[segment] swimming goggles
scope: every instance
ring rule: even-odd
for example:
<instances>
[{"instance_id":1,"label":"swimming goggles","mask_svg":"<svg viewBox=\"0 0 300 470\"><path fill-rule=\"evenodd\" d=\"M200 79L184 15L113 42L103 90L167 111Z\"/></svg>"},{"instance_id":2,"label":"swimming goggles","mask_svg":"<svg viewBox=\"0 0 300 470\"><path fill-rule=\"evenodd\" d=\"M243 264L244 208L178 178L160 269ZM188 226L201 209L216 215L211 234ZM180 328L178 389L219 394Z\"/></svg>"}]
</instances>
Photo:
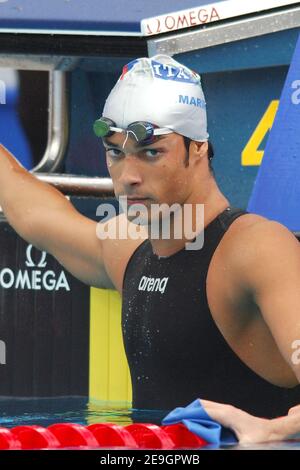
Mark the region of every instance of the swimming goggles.
<instances>
[{"instance_id":1,"label":"swimming goggles","mask_svg":"<svg viewBox=\"0 0 300 470\"><path fill-rule=\"evenodd\" d=\"M127 138L130 136L134 137L138 144L145 144L149 143L154 140L154 137L157 136L167 134L175 132L168 128L160 128L153 124L145 121L136 121L128 125L127 129L118 128L114 122L110 118L101 117L94 122L93 129L96 136L102 138L108 137L116 133L122 133L127 134Z\"/></svg>"}]
</instances>

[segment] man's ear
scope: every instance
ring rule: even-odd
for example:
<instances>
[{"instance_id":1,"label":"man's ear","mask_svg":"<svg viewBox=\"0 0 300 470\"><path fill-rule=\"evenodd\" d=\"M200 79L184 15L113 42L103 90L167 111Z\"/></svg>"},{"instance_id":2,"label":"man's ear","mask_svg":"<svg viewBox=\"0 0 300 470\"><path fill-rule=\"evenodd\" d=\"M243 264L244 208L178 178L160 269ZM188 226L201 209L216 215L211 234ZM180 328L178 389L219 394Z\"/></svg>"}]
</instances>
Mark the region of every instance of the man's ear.
<instances>
[{"instance_id":1,"label":"man's ear","mask_svg":"<svg viewBox=\"0 0 300 470\"><path fill-rule=\"evenodd\" d=\"M195 160L202 160L204 157L208 155L208 142L203 142L191 141L189 150L190 156L191 157Z\"/></svg>"}]
</instances>

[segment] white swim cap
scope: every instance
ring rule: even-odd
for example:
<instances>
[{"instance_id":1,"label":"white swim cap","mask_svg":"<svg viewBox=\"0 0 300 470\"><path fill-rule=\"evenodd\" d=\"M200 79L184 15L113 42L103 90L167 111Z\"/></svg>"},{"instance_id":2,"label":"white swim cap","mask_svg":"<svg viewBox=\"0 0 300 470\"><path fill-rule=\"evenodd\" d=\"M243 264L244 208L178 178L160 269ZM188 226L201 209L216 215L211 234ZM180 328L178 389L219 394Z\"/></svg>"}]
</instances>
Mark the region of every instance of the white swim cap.
<instances>
[{"instance_id":1,"label":"white swim cap","mask_svg":"<svg viewBox=\"0 0 300 470\"><path fill-rule=\"evenodd\" d=\"M102 116L111 120L120 128L125 129L132 123L138 121L146 121L163 128L167 128L193 140L202 142L208 140L207 126L206 105L199 75L170 57L166 55L157 55L151 58L143 58L137 59L124 66L123 73L107 98L103 111Z\"/></svg>"}]
</instances>

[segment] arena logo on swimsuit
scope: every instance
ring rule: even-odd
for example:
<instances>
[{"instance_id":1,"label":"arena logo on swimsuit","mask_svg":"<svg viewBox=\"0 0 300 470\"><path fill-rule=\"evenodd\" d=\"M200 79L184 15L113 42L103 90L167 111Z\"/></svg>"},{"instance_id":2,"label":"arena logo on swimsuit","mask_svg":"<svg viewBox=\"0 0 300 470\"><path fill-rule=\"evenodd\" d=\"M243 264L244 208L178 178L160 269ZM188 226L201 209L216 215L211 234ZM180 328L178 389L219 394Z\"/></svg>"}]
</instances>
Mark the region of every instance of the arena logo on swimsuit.
<instances>
[{"instance_id":1,"label":"arena logo on swimsuit","mask_svg":"<svg viewBox=\"0 0 300 470\"><path fill-rule=\"evenodd\" d=\"M16 273L10 267L4 267L0 272L0 286L5 289L12 289L10 288L26 290L38 290L57 291L61 289L68 291L70 291L70 287L64 271L61 271L58 276L53 270L42 271L37 269L28 270L28 269L23 270L19 269ZM31 250L32 252L32 245L28 245L26 252L27 259L25 265L26 263L27 268L45 268L47 264L46 259L47 253L43 251L39 262L35 263L32 259Z\"/></svg>"},{"instance_id":2,"label":"arena logo on swimsuit","mask_svg":"<svg viewBox=\"0 0 300 470\"><path fill-rule=\"evenodd\" d=\"M152 278L144 276L143 276L140 281L138 288L138 290L142 291L155 292L159 291L160 293L164 294L169 278L168 277L160 278Z\"/></svg>"}]
</instances>

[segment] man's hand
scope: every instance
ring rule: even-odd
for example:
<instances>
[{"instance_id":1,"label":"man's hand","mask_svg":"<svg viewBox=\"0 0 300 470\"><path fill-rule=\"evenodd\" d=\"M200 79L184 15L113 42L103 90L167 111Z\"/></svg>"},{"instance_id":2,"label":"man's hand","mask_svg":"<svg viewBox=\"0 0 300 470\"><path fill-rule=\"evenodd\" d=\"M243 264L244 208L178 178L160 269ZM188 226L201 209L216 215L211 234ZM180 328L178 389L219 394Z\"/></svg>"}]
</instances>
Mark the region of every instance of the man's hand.
<instances>
[{"instance_id":1,"label":"man's hand","mask_svg":"<svg viewBox=\"0 0 300 470\"><path fill-rule=\"evenodd\" d=\"M201 403L210 417L225 427L229 428L234 431L240 444L258 443L287 440L298 437L296 433L300 433L300 405L294 407L289 410L289 415L271 420L255 417L233 406L213 402L201 399Z\"/></svg>"}]
</instances>

